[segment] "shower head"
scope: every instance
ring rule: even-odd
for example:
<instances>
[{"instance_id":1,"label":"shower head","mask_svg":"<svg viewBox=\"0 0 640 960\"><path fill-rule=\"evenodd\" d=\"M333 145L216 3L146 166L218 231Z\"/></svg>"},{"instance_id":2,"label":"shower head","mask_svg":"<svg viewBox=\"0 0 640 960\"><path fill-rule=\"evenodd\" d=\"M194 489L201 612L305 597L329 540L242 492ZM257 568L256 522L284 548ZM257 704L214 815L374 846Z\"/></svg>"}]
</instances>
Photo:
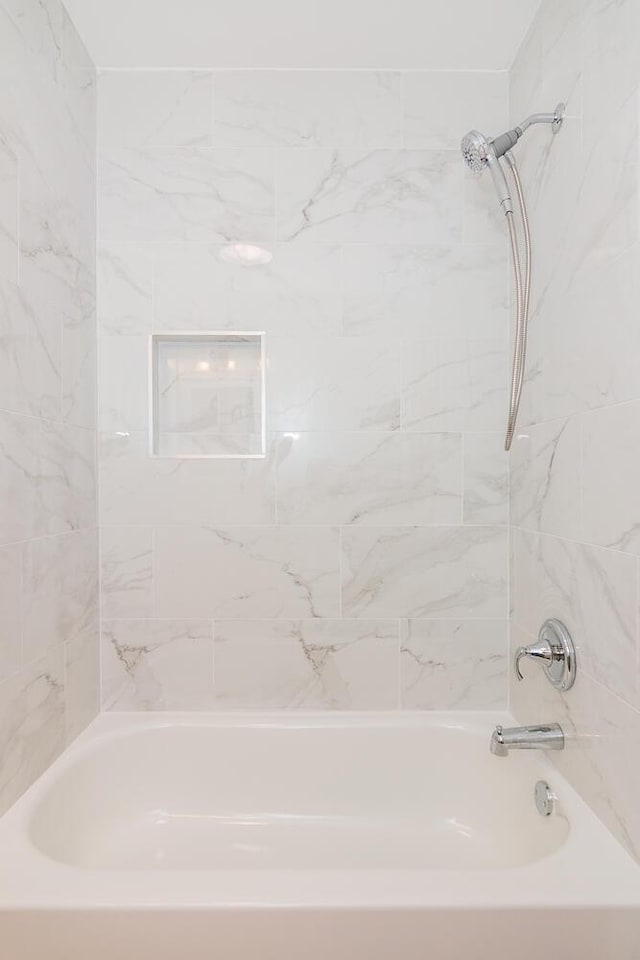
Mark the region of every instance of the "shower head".
<instances>
[{"instance_id":1,"label":"shower head","mask_svg":"<svg viewBox=\"0 0 640 960\"><path fill-rule=\"evenodd\" d=\"M560 103L553 113L532 115L521 124L492 139L487 138L477 130L472 130L464 136L461 142L461 151L466 164L473 172L481 172L488 167L492 175L501 206L505 213L513 212L513 208L505 175L499 160L513 148L528 127L534 124L545 123L551 124L553 133L557 133L561 126L564 112L564 104Z\"/></svg>"},{"instance_id":2,"label":"shower head","mask_svg":"<svg viewBox=\"0 0 640 960\"><path fill-rule=\"evenodd\" d=\"M487 166L492 175L500 204L505 214L514 212L509 189L505 175L498 158L511 149L506 143L511 140L510 132L490 141L477 130L472 130L463 137L461 144L462 155L468 167L475 172L482 172ZM501 152L496 149L497 141ZM517 135L513 143L517 142Z\"/></svg>"},{"instance_id":3,"label":"shower head","mask_svg":"<svg viewBox=\"0 0 640 960\"><path fill-rule=\"evenodd\" d=\"M490 150L490 143L483 134L476 130L470 130L463 138L461 142L461 151L466 164L474 172L480 172L488 165L488 157Z\"/></svg>"},{"instance_id":4,"label":"shower head","mask_svg":"<svg viewBox=\"0 0 640 960\"><path fill-rule=\"evenodd\" d=\"M481 172L490 162L490 157L498 158L502 156L515 145L522 134L522 128L514 128L491 140L487 139L483 134L476 130L472 130L463 137L461 144L463 157L469 168L475 172Z\"/></svg>"}]
</instances>

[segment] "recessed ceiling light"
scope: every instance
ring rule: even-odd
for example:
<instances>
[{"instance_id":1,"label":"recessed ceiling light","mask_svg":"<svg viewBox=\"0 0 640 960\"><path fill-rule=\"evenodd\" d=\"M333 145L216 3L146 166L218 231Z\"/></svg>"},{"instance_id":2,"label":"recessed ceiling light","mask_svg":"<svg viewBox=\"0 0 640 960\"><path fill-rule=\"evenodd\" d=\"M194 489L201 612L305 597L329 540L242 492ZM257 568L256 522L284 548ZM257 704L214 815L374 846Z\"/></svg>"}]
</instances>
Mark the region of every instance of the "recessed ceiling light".
<instances>
[{"instance_id":1,"label":"recessed ceiling light","mask_svg":"<svg viewBox=\"0 0 640 960\"><path fill-rule=\"evenodd\" d=\"M268 250L258 245L239 243L235 243L225 246L220 252L220 256L223 261L230 263L240 263L246 265L264 265L269 263L273 258L273 254Z\"/></svg>"}]
</instances>

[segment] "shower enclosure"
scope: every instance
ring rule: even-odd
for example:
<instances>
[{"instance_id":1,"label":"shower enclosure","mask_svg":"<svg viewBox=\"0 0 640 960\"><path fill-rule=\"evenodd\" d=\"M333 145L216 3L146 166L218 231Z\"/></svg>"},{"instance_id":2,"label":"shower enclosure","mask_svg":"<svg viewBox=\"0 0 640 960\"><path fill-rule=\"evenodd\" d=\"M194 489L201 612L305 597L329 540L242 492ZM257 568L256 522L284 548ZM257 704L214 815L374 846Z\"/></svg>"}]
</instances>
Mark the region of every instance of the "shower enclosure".
<instances>
[{"instance_id":1,"label":"shower enclosure","mask_svg":"<svg viewBox=\"0 0 640 960\"><path fill-rule=\"evenodd\" d=\"M638 129L640 4L538 0L405 0L373 10L371 4L239 0L225 9L195 0L0 0L0 958L11 960L168 960L207 957L352 960L569 957L634 960L639 936L640 548Z\"/></svg>"}]
</instances>

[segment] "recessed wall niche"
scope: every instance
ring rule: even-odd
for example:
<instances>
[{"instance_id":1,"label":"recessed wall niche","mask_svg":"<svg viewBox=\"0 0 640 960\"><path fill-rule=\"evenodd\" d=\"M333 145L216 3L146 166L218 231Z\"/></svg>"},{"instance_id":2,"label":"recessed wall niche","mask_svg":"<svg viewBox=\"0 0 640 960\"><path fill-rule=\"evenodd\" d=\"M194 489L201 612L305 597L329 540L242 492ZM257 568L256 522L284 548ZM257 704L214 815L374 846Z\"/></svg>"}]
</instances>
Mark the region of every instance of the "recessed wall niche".
<instances>
[{"instance_id":1,"label":"recessed wall niche","mask_svg":"<svg viewBox=\"0 0 640 960\"><path fill-rule=\"evenodd\" d=\"M264 333L192 332L152 334L150 345L151 385L152 455L181 458L210 457L256 458L265 456L265 427L264 423L265 391Z\"/></svg>"}]
</instances>

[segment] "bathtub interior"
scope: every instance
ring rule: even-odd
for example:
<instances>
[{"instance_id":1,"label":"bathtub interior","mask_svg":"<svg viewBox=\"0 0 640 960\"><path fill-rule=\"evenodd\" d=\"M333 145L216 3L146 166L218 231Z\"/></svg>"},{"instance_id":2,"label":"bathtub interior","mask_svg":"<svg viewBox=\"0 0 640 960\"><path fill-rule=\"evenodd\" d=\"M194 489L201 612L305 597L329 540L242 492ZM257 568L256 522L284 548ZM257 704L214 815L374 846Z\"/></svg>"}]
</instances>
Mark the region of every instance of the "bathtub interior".
<instances>
[{"instance_id":1,"label":"bathtub interior","mask_svg":"<svg viewBox=\"0 0 640 960\"><path fill-rule=\"evenodd\" d=\"M205 718L200 722L149 723L90 741L59 771L55 771L30 811L28 830L31 843L48 858L77 867L136 870L385 869L465 869L513 867L537 861L559 849L569 836L569 824L561 812L543 819L534 808L534 783L545 775L546 766L533 754L511 757L507 763L489 755L487 722L474 728L452 721L395 725L383 720L330 722L301 719L279 722L253 719L217 722Z\"/></svg>"}]
</instances>

